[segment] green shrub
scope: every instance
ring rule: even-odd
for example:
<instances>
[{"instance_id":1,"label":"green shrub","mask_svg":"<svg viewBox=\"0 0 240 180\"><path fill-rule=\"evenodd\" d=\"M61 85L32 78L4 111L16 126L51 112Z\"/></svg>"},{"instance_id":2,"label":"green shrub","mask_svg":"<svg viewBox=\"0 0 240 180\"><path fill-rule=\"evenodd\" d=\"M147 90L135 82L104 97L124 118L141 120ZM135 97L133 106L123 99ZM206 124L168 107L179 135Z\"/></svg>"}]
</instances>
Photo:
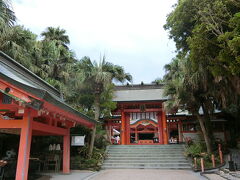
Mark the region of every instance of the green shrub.
<instances>
[{"instance_id":1,"label":"green shrub","mask_svg":"<svg viewBox=\"0 0 240 180\"><path fill-rule=\"evenodd\" d=\"M206 149L204 144L199 142L195 143L193 143L189 146L186 148L186 155L192 157L192 158L194 157L198 157L202 156L202 154L205 150Z\"/></svg>"}]
</instances>

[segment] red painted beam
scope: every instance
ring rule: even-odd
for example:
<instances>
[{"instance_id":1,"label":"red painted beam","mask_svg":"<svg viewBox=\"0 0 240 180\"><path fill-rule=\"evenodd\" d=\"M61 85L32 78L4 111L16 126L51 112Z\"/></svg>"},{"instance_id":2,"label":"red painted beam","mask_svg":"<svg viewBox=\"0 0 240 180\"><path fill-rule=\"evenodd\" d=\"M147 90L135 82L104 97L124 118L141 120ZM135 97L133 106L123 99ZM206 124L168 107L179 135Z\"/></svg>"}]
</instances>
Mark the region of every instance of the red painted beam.
<instances>
[{"instance_id":1,"label":"red painted beam","mask_svg":"<svg viewBox=\"0 0 240 180\"><path fill-rule=\"evenodd\" d=\"M0 80L0 90L5 91L5 90L8 86L10 89L9 94L14 96L26 102L31 102L31 99L28 97L30 96L38 100L44 101L44 108L48 110L50 112L54 112L66 117L67 118L71 119L77 123L81 124L88 127L88 128L92 128L94 125L94 123L90 122L87 120L74 114L64 110L52 104L33 95L28 93L21 89L16 87L9 83L1 79Z\"/></svg>"},{"instance_id":2,"label":"red painted beam","mask_svg":"<svg viewBox=\"0 0 240 180\"><path fill-rule=\"evenodd\" d=\"M95 123L92 123L72 113L69 113L69 112L59 108L60 107L57 107L51 104L46 101L44 101L44 105L43 105L45 109L49 110L51 112L58 112L58 114L59 114L73 120L74 121L80 124L87 126L88 128L92 128L94 124Z\"/></svg>"},{"instance_id":3,"label":"red painted beam","mask_svg":"<svg viewBox=\"0 0 240 180\"><path fill-rule=\"evenodd\" d=\"M118 105L125 106L134 105L132 106L137 105L143 105L141 104L150 105L148 104L153 105L162 105L163 101L159 101L155 102L156 101L152 101L150 102L118 102Z\"/></svg>"},{"instance_id":4,"label":"red painted beam","mask_svg":"<svg viewBox=\"0 0 240 180\"><path fill-rule=\"evenodd\" d=\"M122 110L125 112L151 112L162 111L162 108L155 108L147 109L146 107L146 110L142 111L139 109L126 109Z\"/></svg>"},{"instance_id":5,"label":"red painted beam","mask_svg":"<svg viewBox=\"0 0 240 180\"><path fill-rule=\"evenodd\" d=\"M2 109L6 109L10 111L16 111L18 109L18 105L12 104L4 104L0 103L0 111ZM0 98L0 100L1 100L1 99Z\"/></svg>"},{"instance_id":6,"label":"red painted beam","mask_svg":"<svg viewBox=\"0 0 240 180\"><path fill-rule=\"evenodd\" d=\"M48 134L57 135L67 135L68 132L67 129L65 129L58 127L50 126L46 124L41 123L34 121L33 122L33 130L35 130L48 133Z\"/></svg>"},{"instance_id":7,"label":"red painted beam","mask_svg":"<svg viewBox=\"0 0 240 180\"><path fill-rule=\"evenodd\" d=\"M0 128L21 128L22 126L23 120L6 120L1 118L1 115L0 117Z\"/></svg>"},{"instance_id":8,"label":"red painted beam","mask_svg":"<svg viewBox=\"0 0 240 180\"><path fill-rule=\"evenodd\" d=\"M18 88L13 86L13 85L1 79L0 80L0 89L3 91L5 91L6 88L10 88L10 91L7 93L14 96L26 102L31 102L31 99L29 98L29 94ZM35 97L33 98L40 99L36 97Z\"/></svg>"}]
</instances>

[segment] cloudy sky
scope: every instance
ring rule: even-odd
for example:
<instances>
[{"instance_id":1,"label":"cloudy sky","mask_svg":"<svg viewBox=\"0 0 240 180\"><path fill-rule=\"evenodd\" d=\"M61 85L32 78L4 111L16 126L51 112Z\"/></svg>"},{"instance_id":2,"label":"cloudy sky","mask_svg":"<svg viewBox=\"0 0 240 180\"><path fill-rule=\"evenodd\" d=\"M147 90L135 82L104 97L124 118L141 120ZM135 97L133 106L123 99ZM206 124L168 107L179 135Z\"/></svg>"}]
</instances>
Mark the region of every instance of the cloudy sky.
<instances>
[{"instance_id":1,"label":"cloudy sky","mask_svg":"<svg viewBox=\"0 0 240 180\"><path fill-rule=\"evenodd\" d=\"M22 24L33 32L39 34L49 26L60 27L66 30L71 42L71 48L79 59L84 56L88 56L94 60L99 60L100 55L106 54L107 61L123 66L126 71L132 74L134 84L142 82L149 83L155 79L164 75L164 65L170 62L174 56L175 46L172 40L168 40L168 33L164 31L163 26L166 21L166 15L171 12L173 6L178 0L12 0L14 10L18 19L18 24Z\"/></svg>"}]
</instances>

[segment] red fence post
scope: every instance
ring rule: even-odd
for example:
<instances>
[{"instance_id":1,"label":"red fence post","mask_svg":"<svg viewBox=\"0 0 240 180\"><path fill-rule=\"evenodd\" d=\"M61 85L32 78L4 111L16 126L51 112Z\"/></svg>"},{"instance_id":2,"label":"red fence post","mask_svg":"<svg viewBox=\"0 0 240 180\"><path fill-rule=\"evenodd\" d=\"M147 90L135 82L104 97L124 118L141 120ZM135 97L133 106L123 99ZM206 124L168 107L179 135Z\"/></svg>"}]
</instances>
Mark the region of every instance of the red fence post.
<instances>
[{"instance_id":1,"label":"red fence post","mask_svg":"<svg viewBox=\"0 0 240 180\"><path fill-rule=\"evenodd\" d=\"M212 161L212 165L214 169L216 167L215 162L215 157L213 153L211 157Z\"/></svg>"},{"instance_id":2,"label":"red fence post","mask_svg":"<svg viewBox=\"0 0 240 180\"><path fill-rule=\"evenodd\" d=\"M194 168L197 169L197 158L195 156L194 161Z\"/></svg>"},{"instance_id":3,"label":"red fence post","mask_svg":"<svg viewBox=\"0 0 240 180\"><path fill-rule=\"evenodd\" d=\"M204 161L202 157L201 160L201 171L204 172Z\"/></svg>"},{"instance_id":4,"label":"red fence post","mask_svg":"<svg viewBox=\"0 0 240 180\"><path fill-rule=\"evenodd\" d=\"M219 152L220 160L221 164L223 164L223 156L222 151Z\"/></svg>"}]
</instances>

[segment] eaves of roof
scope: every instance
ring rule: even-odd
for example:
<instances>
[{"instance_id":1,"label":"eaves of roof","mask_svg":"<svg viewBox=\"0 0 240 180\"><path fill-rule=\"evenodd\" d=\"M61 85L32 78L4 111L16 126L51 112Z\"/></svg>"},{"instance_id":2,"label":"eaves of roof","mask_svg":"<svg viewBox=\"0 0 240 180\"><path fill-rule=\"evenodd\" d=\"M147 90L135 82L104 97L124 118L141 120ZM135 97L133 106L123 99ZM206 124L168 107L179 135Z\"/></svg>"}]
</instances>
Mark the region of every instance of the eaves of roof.
<instances>
[{"instance_id":1,"label":"eaves of roof","mask_svg":"<svg viewBox=\"0 0 240 180\"><path fill-rule=\"evenodd\" d=\"M20 82L0 72L0 78L9 83L25 91L26 92L35 96L50 103L51 104L60 108L68 112L78 116L92 123L96 124L98 122L83 114L71 107L63 101L63 99L59 97L54 94L50 93L45 89L38 88L30 86L26 84ZM21 65L0 51L0 56L12 62L18 66L19 68L23 68L25 72L26 70L26 68L25 68ZM29 74L34 76L34 78L36 77L38 78L37 76L28 70L27 70ZM43 81L43 83L47 84L47 83L40 78L39 78L41 82ZM17 76L19 72L15 72ZM49 86L51 85L46 85ZM52 88L54 87L49 87Z\"/></svg>"}]
</instances>

